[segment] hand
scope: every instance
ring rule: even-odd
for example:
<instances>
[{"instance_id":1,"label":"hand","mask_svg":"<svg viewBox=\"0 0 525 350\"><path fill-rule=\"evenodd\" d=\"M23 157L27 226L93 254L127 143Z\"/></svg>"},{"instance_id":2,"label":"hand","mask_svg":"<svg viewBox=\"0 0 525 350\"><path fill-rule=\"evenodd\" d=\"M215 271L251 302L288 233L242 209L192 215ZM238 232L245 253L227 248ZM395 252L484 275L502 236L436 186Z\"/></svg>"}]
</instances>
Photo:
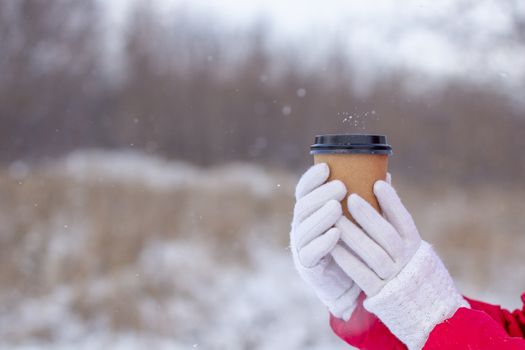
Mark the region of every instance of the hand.
<instances>
[{"instance_id":1,"label":"hand","mask_svg":"<svg viewBox=\"0 0 525 350\"><path fill-rule=\"evenodd\" d=\"M433 328L438 324L449 318L461 307L468 307L468 304L458 292L446 268L428 243L422 241L413 220L391 185L383 181L377 181L374 186L374 192L385 216L380 215L373 207L354 193L348 199L348 210L360 227L343 217L339 219L335 226L341 231L341 242L332 250L332 255L337 263L359 286L367 296L363 307L373 313L388 327L390 331L410 349L421 349Z\"/></svg>"},{"instance_id":2,"label":"hand","mask_svg":"<svg viewBox=\"0 0 525 350\"><path fill-rule=\"evenodd\" d=\"M357 299L361 291L357 286L341 269L334 261L330 253L339 240L341 232L334 225L342 216L342 210L340 202L346 195L346 189L342 182L336 180L325 183L329 175L329 167L323 163L312 166L300 179L296 188L296 202L290 237L290 246L295 266L303 280L313 288L319 298L335 317L348 320L355 308Z\"/></svg>"},{"instance_id":3,"label":"hand","mask_svg":"<svg viewBox=\"0 0 525 350\"><path fill-rule=\"evenodd\" d=\"M340 244L335 247L332 253L333 257L345 271L363 290L368 297L376 294L393 278L400 272L421 245L421 238L411 216L401 202L392 186L384 181L377 181L374 187L374 192L383 211L384 217L379 213L367 202L355 193L348 197L348 208L352 216L361 227L359 227L345 217L341 217L335 225L341 232L341 239L346 245Z\"/></svg>"}]
</instances>

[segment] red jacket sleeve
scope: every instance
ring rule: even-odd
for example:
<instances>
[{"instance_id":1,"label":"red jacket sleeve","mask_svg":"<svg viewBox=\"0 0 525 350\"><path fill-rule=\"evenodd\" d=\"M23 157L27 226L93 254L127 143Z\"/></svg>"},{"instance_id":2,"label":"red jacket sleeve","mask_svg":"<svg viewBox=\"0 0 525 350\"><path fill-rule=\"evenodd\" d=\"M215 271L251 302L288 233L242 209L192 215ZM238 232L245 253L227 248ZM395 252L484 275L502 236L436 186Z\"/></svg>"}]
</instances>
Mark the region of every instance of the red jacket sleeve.
<instances>
[{"instance_id":1,"label":"red jacket sleeve","mask_svg":"<svg viewBox=\"0 0 525 350\"><path fill-rule=\"evenodd\" d=\"M436 326L430 335L423 349L426 350L440 350L445 349L458 350L462 349L481 350L521 350L525 349L525 339L517 337L512 337L504 331L506 330L487 314L481 311L464 308L460 308L453 317Z\"/></svg>"},{"instance_id":2,"label":"red jacket sleeve","mask_svg":"<svg viewBox=\"0 0 525 350\"><path fill-rule=\"evenodd\" d=\"M455 349L504 350L525 349L525 305L521 310L517 310L512 313L498 306L485 303L466 298L471 305L471 309L462 308L457 311L454 316L435 327L425 345L424 350L445 349ZM406 349L405 345L400 342L376 316L366 311L362 305L364 295L362 294L359 299L357 307L350 320L346 322L331 316L330 324L334 332L341 338L351 345L360 349L370 350L381 349ZM525 292L521 299L525 303Z\"/></svg>"},{"instance_id":3,"label":"red jacket sleeve","mask_svg":"<svg viewBox=\"0 0 525 350\"><path fill-rule=\"evenodd\" d=\"M516 310L511 313L507 310L503 309L499 306L486 303L467 298L465 298L469 303L472 309L482 311L489 315L492 319L503 327L508 335L512 337L518 337L525 338L525 293L522 293L521 298L523 305L521 310Z\"/></svg>"},{"instance_id":4,"label":"red jacket sleeve","mask_svg":"<svg viewBox=\"0 0 525 350\"><path fill-rule=\"evenodd\" d=\"M388 349L397 350L407 350L406 346L394 336L384 324L373 314L367 311L363 306L363 301L366 296L362 292L358 300L356 308L351 317L347 322L330 315L330 325L335 334L349 344L359 349L368 350L384 350Z\"/></svg>"},{"instance_id":5,"label":"red jacket sleeve","mask_svg":"<svg viewBox=\"0 0 525 350\"><path fill-rule=\"evenodd\" d=\"M471 309L461 308L455 313L453 317L436 326L430 335L423 350L452 349L495 350L521 350L525 349L525 292L521 297L524 304L521 310L516 310L512 313L498 306L473 300L467 298L471 306Z\"/></svg>"}]
</instances>

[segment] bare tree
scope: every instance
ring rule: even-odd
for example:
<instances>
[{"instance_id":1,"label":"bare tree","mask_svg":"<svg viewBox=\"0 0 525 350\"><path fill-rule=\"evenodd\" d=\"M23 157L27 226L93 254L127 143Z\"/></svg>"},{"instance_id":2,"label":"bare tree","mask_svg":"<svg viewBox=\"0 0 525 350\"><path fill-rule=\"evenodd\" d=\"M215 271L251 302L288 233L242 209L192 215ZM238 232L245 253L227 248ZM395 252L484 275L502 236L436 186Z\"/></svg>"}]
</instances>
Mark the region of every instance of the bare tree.
<instances>
[{"instance_id":1,"label":"bare tree","mask_svg":"<svg viewBox=\"0 0 525 350\"><path fill-rule=\"evenodd\" d=\"M336 40L326 56L313 66L307 67L301 64L303 51L292 46L277 48L269 44L270 25L261 19L248 31L228 31L212 21L195 17L181 9L168 17L161 15L149 3L137 2L123 34L122 79L115 83L104 67L104 41L99 10L93 1L59 0L55 1L7 0L0 3L0 158L5 161L21 158L38 158L52 156L83 147L132 148L207 165L231 161L251 161L296 169L311 163L308 148L315 134L330 132L380 132L388 134L397 154L392 161L393 170L414 181L453 181L464 183L487 181L516 182L525 175L525 163L519 161L524 144L521 136L525 130L524 109L495 85L482 86L464 79L451 79L429 87L429 80L409 70L399 70L383 74L366 95L359 91L356 81L353 62L345 52L343 44ZM519 46L523 29L523 15L514 15L513 35L506 39ZM410 84L427 88L415 95L405 88ZM511 11L517 4L510 0L504 3Z\"/></svg>"},{"instance_id":2,"label":"bare tree","mask_svg":"<svg viewBox=\"0 0 525 350\"><path fill-rule=\"evenodd\" d=\"M96 124L96 109L91 103L97 92L97 75L100 70L95 26L97 22L95 1L65 0L55 1L7 0L0 3L0 118L1 125L0 146L0 157L4 159L15 158L22 154L28 156L49 155L65 147L72 147L86 137L89 127Z\"/></svg>"}]
</instances>

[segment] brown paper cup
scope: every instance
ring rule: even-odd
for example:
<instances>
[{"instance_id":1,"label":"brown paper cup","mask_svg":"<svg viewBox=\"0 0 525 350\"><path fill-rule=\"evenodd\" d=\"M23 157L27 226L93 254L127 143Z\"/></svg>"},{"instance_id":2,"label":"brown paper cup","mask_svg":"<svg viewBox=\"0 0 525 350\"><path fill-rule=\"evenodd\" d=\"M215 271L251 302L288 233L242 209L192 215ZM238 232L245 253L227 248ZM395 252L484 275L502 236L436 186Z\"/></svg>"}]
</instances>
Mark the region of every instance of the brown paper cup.
<instances>
[{"instance_id":1,"label":"brown paper cup","mask_svg":"<svg viewBox=\"0 0 525 350\"><path fill-rule=\"evenodd\" d=\"M378 180L386 180L386 176L388 165L388 156L384 155L348 154L318 154L313 156L315 164L320 163L327 163L330 169L330 175L329 180L333 180L337 179L343 182L347 190L347 195L342 202L343 210L344 215L353 221L353 219L349 213L347 207L347 199L348 195L355 193L362 197L381 213L381 209L373 192L373 185Z\"/></svg>"},{"instance_id":2,"label":"brown paper cup","mask_svg":"<svg viewBox=\"0 0 525 350\"><path fill-rule=\"evenodd\" d=\"M312 146L312 152L314 156L314 164L327 163L330 169L330 175L329 180L339 180L343 182L347 190L347 195L342 202L343 212L346 217L355 222L348 211L347 204L347 199L350 194L355 193L362 197L374 207L377 211L382 212L373 191L373 186L376 181L381 180L386 180L386 176L388 167L388 157L391 153L391 148L386 142L386 137L379 135L359 135L351 134L349 135L324 135L316 137L316 144Z\"/></svg>"}]
</instances>

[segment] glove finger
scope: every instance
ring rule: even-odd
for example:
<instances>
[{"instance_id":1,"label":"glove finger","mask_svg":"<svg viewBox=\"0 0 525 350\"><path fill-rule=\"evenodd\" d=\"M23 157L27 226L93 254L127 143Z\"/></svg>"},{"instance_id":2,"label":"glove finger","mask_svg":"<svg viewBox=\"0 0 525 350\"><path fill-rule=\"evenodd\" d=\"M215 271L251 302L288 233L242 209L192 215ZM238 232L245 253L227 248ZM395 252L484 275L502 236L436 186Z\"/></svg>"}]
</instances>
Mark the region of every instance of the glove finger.
<instances>
[{"instance_id":1,"label":"glove finger","mask_svg":"<svg viewBox=\"0 0 525 350\"><path fill-rule=\"evenodd\" d=\"M334 180L320 186L297 201L294 210L294 225L297 225L302 222L313 213L324 205L328 201L333 199L340 201L346 196L346 189L343 183L338 180Z\"/></svg>"},{"instance_id":2,"label":"glove finger","mask_svg":"<svg viewBox=\"0 0 525 350\"><path fill-rule=\"evenodd\" d=\"M324 233L333 226L342 214L342 205L336 200L330 200L302 222L297 227L294 231L293 237L297 250L303 247L315 238Z\"/></svg>"},{"instance_id":3,"label":"glove finger","mask_svg":"<svg viewBox=\"0 0 525 350\"><path fill-rule=\"evenodd\" d=\"M349 289L342 295L328 306L329 311L336 317L347 321L350 317L357 305L357 301L360 294L361 290L357 284L353 283Z\"/></svg>"},{"instance_id":4,"label":"glove finger","mask_svg":"<svg viewBox=\"0 0 525 350\"><path fill-rule=\"evenodd\" d=\"M329 174L329 166L325 163L320 163L310 167L301 177L296 187L295 194L296 200L301 198L312 191L316 188L323 184L328 178Z\"/></svg>"},{"instance_id":5,"label":"glove finger","mask_svg":"<svg viewBox=\"0 0 525 350\"><path fill-rule=\"evenodd\" d=\"M369 267L340 244L337 244L331 252L332 257L345 273L364 291L367 296L372 296L376 294L380 291L384 283Z\"/></svg>"},{"instance_id":6,"label":"glove finger","mask_svg":"<svg viewBox=\"0 0 525 350\"><path fill-rule=\"evenodd\" d=\"M403 252L403 242L400 235L392 225L374 208L366 201L355 193L348 197L348 208L352 216L365 232L385 251L389 254L393 261L397 261Z\"/></svg>"},{"instance_id":7,"label":"glove finger","mask_svg":"<svg viewBox=\"0 0 525 350\"><path fill-rule=\"evenodd\" d=\"M395 272L395 267L393 259L375 242L362 230L345 217L341 217L336 223L336 227L340 229L341 233L341 240L351 249L353 253L363 261L369 268L373 272L381 279L390 279Z\"/></svg>"},{"instance_id":8,"label":"glove finger","mask_svg":"<svg viewBox=\"0 0 525 350\"><path fill-rule=\"evenodd\" d=\"M391 185L392 181L392 177L390 172L387 172L386 177L386 182Z\"/></svg>"},{"instance_id":9,"label":"glove finger","mask_svg":"<svg viewBox=\"0 0 525 350\"><path fill-rule=\"evenodd\" d=\"M402 237L406 240L415 240L419 241L420 237L412 217L401 201L394 188L384 181L377 181L374 185L374 191L382 210L387 219Z\"/></svg>"},{"instance_id":10,"label":"glove finger","mask_svg":"<svg viewBox=\"0 0 525 350\"><path fill-rule=\"evenodd\" d=\"M299 260L302 265L307 268L311 268L318 264L321 259L330 253L330 252L334 247L337 243L340 237L340 232L337 228L332 228L322 235L318 237L299 250Z\"/></svg>"},{"instance_id":11,"label":"glove finger","mask_svg":"<svg viewBox=\"0 0 525 350\"><path fill-rule=\"evenodd\" d=\"M336 300L348 290L354 283L343 270L339 267L330 254L326 255L318 264L311 268L304 268L299 261L298 254L294 256L294 263L300 275L315 291L320 300L328 307L335 300Z\"/></svg>"}]
</instances>

